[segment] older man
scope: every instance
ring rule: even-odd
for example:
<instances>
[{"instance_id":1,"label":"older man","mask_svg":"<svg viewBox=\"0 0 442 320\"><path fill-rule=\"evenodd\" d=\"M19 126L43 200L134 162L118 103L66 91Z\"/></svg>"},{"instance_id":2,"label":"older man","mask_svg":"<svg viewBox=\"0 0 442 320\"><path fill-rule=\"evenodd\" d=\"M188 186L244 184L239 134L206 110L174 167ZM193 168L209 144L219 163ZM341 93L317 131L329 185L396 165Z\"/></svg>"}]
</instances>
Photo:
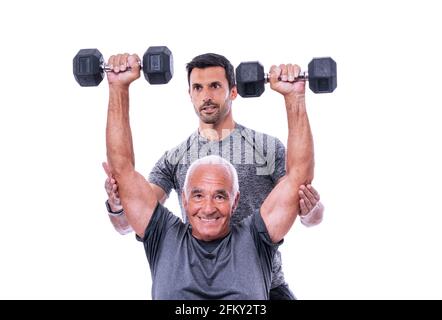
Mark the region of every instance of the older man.
<instances>
[{"instance_id":1,"label":"older man","mask_svg":"<svg viewBox=\"0 0 442 320\"><path fill-rule=\"evenodd\" d=\"M270 71L270 87L284 96L287 113L289 132L288 136L286 172L258 210L238 224L231 225L230 220L239 200L236 170L218 156L197 160L188 170L182 196L182 202L189 221L185 224L157 202L158 198L149 183L135 170L132 159L133 152L129 117L128 90L130 83L139 77L139 58L135 55L120 55L111 57L109 64L113 66L113 72L108 74L110 100L108 112L107 135L108 160L111 171L118 183L120 196L129 224L144 243L147 257L151 267L153 284L152 295L153 299L268 299L272 272L272 259L279 244L294 222L299 210L299 190L301 185L310 183L313 178L313 143L305 105L305 82L292 82L299 73L299 67L295 65L273 66Z\"/></svg>"}]
</instances>

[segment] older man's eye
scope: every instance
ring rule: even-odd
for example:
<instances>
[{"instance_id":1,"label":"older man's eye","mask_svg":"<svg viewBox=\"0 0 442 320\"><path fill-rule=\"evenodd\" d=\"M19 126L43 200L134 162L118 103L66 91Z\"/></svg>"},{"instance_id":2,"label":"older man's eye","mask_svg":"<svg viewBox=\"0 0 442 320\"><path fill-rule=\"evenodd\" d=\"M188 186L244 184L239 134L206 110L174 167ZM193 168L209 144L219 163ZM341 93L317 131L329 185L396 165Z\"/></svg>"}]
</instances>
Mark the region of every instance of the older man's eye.
<instances>
[{"instance_id":1,"label":"older man's eye","mask_svg":"<svg viewBox=\"0 0 442 320\"><path fill-rule=\"evenodd\" d=\"M197 200L201 199L203 196L200 194L194 194L192 197Z\"/></svg>"}]
</instances>

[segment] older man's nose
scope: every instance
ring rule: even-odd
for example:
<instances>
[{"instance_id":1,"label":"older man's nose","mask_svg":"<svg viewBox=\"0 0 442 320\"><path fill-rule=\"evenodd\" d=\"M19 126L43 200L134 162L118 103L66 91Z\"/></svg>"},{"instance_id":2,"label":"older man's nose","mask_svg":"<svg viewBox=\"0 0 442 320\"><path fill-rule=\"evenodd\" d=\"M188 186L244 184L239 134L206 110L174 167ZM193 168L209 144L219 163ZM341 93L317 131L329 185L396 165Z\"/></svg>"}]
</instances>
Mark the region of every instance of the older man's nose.
<instances>
[{"instance_id":1,"label":"older man's nose","mask_svg":"<svg viewBox=\"0 0 442 320\"><path fill-rule=\"evenodd\" d=\"M216 207L214 202L213 199L205 199L204 203L203 204L202 209L203 213L207 214L211 214L215 212L216 212Z\"/></svg>"}]
</instances>

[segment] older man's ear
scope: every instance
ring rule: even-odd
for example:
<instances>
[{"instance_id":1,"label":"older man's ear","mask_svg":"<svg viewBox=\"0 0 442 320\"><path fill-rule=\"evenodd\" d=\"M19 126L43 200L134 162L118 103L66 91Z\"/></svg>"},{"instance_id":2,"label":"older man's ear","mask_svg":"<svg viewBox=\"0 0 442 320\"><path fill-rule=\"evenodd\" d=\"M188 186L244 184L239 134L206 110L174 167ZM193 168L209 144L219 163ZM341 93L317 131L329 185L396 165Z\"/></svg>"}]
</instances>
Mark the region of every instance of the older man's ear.
<instances>
[{"instance_id":1,"label":"older man's ear","mask_svg":"<svg viewBox=\"0 0 442 320\"><path fill-rule=\"evenodd\" d=\"M236 194L232 208L232 216L233 214L236 210L238 206L239 202L240 194L239 190Z\"/></svg>"},{"instance_id":2,"label":"older man's ear","mask_svg":"<svg viewBox=\"0 0 442 320\"><path fill-rule=\"evenodd\" d=\"M185 210L186 213L187 211L188 202L184 191L184 190L181 193L181 197L183 206Z\"/></svg>"}]
</instances>

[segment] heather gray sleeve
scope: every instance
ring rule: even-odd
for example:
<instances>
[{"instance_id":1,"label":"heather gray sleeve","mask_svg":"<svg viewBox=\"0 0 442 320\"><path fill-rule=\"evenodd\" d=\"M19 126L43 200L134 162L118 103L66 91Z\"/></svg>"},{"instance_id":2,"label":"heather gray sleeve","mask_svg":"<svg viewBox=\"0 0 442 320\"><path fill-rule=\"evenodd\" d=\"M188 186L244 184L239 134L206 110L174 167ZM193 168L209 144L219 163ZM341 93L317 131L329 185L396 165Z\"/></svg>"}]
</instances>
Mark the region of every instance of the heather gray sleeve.
<instances>
[{"instance_id":1,"label":"heather gray sleeve","mask_svg":"<svg viewBox=\"0 0 442 320\"><path fill-rule=\"evenodd\" d=\"M147 258L153 270L155 269L159 250L161 250L163 241L165 234L170 227L176 224L182 223L180 219L159 203L157 205L148 224L144 233L143 239L136 235L136 240L143 242Z\"/></svg>"},{"instance_id":2,"label":"heather gray sleeve","mask_svg":"<svg viewBox=\"0 0 442 320\"><path fill-rule=\"evenodd\" d=\"M149 182L154 184L162 188L167 195L169 195L172 188L174 188L174 167L168 160L168 152L166 152L157 162L150 173L148 178Z\"/></svg>"},{"instance_id":3,"label":"heather gray sleeve","mask_svg":"<svg viewBox=\"0 0 442 320\"><path fill-rule=\"evenodd\" d=\"M273 260L277 251L278 247L284 242L284 239L277 243L273 243L269 236L267 228L263 220L259 210L252 215L251 230L259 256L266 280L269 284L272 282L272 278Z\"/></svg>"},{"instance_id":4,"label":"heather gray sleeve","mask_svg":"<svg viewBox=\"0 0 442 320\"><path fill-rule=\"evenodd\" d=\"M268 152L267 156L269 160L269 163L273 163L271 162L274 161L274 169L272 174L271 175L272 179L275 184L284 176L286 172L285 167L285 147L281 141L275 137L274 142L275 140L274 154L272 154L272 148L268 148Z\"/></svg>"}]
</instances>

